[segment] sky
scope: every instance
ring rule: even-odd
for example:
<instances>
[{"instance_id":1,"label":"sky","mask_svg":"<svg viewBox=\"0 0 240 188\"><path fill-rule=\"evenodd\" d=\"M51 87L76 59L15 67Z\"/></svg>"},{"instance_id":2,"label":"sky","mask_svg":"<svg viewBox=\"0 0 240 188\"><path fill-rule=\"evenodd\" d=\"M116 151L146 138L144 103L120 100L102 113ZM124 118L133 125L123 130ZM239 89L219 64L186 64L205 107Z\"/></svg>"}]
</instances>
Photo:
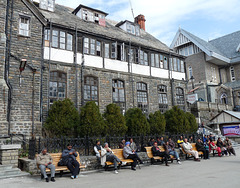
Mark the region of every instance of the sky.
<instances>
[{"instance_id":1,"label":"sky","mask_svg":"<svg viewBox=\"0 0 240 188\"><path fill-rule=\"evenodd\" d=\"M64 5L72 8L76 8L80 4L104 11L109 14L106 18L114 20L119 22L125 20L134 21L130 5L131 3L135 17L140 14L144 14L146 21L146 31L154 36L161 41L169 46L179 28L184 29L197 36L207 41L211 40L236 31L240 30L240 0L130 0L60 0L56 0L56 4Z\"/></svg>"}]
</instances>

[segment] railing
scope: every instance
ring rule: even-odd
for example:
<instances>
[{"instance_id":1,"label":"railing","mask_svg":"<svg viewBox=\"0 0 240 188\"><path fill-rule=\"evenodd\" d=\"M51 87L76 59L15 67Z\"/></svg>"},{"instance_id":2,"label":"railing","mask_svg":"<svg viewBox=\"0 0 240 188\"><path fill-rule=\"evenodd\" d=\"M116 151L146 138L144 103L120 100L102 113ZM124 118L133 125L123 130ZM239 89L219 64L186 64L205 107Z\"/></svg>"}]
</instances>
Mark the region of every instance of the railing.
<instances>
[{"instance_id":1,"label":"railing","mask_svg":"<svg viewBox=\"0 0 240 188\"><path fill-rule=\"evenodd\" d=\"M94 147L96 143L96 139L100 141L102 145L106 142L107 142L109 146L113 149L119 148L119 145L124 138L127 142L130 138L133 138L133 140L136 144L139 149L139 151L145 151L144 147L148 145L150 138L154 138L155 140L159 137L161 137L161 135L149 135L145 136L141 135L143 136L122 136L124 137L116 136L97 137L71 138L64 137L58 138L46 138L30 139L29 142L29 158L34 159L36 153L40 153L43 148L47 149L49 153L53 153L62 152L67 146L67 144L71 144L75 150L79 152L80 155L88 156L90 155L94 155L93 147ZM197 138L202 138L202 134L178 134L172 135L174 134L165 133L165 135L163 135L165 142L170 136L174 142L178 142L177 141L181 135L184 137L189 138L189 136L193 136L193 141L196 142Z\"/></svg>"}]
</instances>

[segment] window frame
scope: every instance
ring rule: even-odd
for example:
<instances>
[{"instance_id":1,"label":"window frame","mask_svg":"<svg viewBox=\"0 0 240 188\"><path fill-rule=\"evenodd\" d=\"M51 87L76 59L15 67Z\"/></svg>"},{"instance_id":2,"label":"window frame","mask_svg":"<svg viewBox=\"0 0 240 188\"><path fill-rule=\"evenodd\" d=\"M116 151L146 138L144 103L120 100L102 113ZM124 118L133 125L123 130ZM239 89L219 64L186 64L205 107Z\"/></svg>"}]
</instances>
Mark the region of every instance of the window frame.
<instances>
[{"instance_id":1,"label":"window frame","mask_svg":"<svg viewBox=\"0 0 240 188\"><path fill-rule=\"evenodd\" d=\"M184 106L185 108L185 98L184 89L180 87L176 87L176 102L178 106ZM181 91L183 92L180 92Z\"/></svg>"},{"instance_id":2,"label":"window frame","mask_svg":"<svg viewBox=\"0 0 240 188\"><path fill-rule=\"evenodd\" d=\"M52 105L54 101L62 100L66 98L67 98L67 73L62 71L56 70L54 70L50 72L49 79L49 93L48 91L49 98L49 102L50 106ZM56 97L52 96L50 96L50 88L51 82L54 83L54 82L57 83L56 92ZM59 86L60 84L59 83L63 84L64 82L65 86L64 97L59 97L59 90L60 86ZM52 76L50 75L56 73L57 73L57 77L55 79L55 75L54 77L50 77ZM63 81L60 75L65 75L65 81ZM50 101L53 100L53 102Z\"/></svg>"},{"instance_id":3,"label":"window frame","mask_svg":"<svg viewBox=\"0 0 240 188\"><path fill-rule=\"evenodd\" d=\"M159 110L163 113L167 111L168 109L168 103L167 90L167 86L162 84L161 84L157 86L158 100ZM161 104L160 100L161 101L163 102ZM165 101L164 99L165 97ZM160 99L161 97L161 100Z\"/></svg>"},{"instance_id":4,"label":"window frame","mask_svg":"<svg viewBox=\"0 0 240 188\"><path fill-rule=\"evenodd\" d=\"M148 114L149 113L149 109L148 94L148 85L146 83L142 82L138 82L136 83L137 91L137 101L138 109L139 107L144 114ZM144 91L143 87L144 85L146 89ZM139 83L141 86L141 88L138 87ZM142 101L145 101L146 99L146 103ZM141 100L139 100L140 98L141 96ZM144 97L145 96L147 97Z\"/></svg>"},{"instance_id":5,"label":"window frame","mask_svg":"<svg viewBox=\"0 0 240 188\"><path fill-rule=\"evenodd\" d=\"M113 103L118 105L119 106L122 113L123 115L126 110L126 101L125 86L125 82L123 80L119 79L113 79L112 82L112 99ZM122 90L123 92L124 100L122 101L120 100L121 96L120 98L120 92L118 91ZM118 90L117 95L117 100L114 100L114 92L116 92L116 89ZM123 87L119 87L119 83L122 83ZM116 85L114 85L117 81L117 87L114 86ZM114 89L115 91L113 91Z\"/></svg>"},{"instance_id":6,"label":"window frame","mask_svg":"<svg viewBox=\"0 0 240 188\"><path fill-rule=\"evenodd\" d=\"M84 75L84 79L83 98L84 102L92 101L97 102L98 105L99 103L99 81L98 77L90 75L86 75L85 77ZM91 91L90 92L90 99L89 99L87 98L89 97L85 96L85 91ZM98 98L97 99L93 99L93 93L92 95L93 91L98 91L97 92L96 96L95 94L94 96ZM88 86L91 88L88 90L86 90L86 87L84 86ZM87 84L87 80L85 79L89 78L89 82L90 84ZM94 81L92 82L97 84L92 84L91 83L92 81ZM94 88L92 87L96 87L96 90ZM84 97L88 97L86 98Z\"/></svg>"},{"instance_id":7,"label":"window frame","mask_svg":"<svg viewBox=\"0 0 240 188\"><path fill-rule=\"evenodd\" d=\"M27 15L25 15L19 14L18 23L18 35L20 36L27 37L31 37L31 17ZM27 27L28 25L28 30L27 30L22 29L21 26L21 19L27 19L28 20ZM28 32L28 35L26 35L24 34L25 32L26 31ZM24 32L23 35L20 31L23 30Z\"/></svg>"}]
</instances>

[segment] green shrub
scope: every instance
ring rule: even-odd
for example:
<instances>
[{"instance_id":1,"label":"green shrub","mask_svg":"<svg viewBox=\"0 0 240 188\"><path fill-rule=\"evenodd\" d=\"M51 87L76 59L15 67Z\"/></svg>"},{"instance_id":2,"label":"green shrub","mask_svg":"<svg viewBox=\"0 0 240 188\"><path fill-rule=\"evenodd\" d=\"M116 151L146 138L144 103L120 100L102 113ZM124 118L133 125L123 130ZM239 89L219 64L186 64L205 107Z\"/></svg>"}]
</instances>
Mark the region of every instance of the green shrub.
<instances>
[{"instance_id":1,"label":"green shrub","mask_svg":"<svg viewBox=\"0 0 240 188\"><path fill-rule=\"evenodd\" d=\"M80 126L78 130L79 134L82 136L87 136L85 135L91 136L95 136L104 135L106 132L105 128L105 124L102 116L99 110L99 108L94 101L89 101L91 102L87 102L81 109L80 116Z\"/></svg>"},{"instance_id":2,"label":"green shrub","mask_svg":"<svg viewBox=\"0 0 240 188\"><path fill-rule=\"evenodd\" d=\"M47 133L52 137L57 136L55 137L66 136L77 136L77 128L79 125L79 114L73 103L70 99L65 99L63 100L54 102L49 111L48 116L44 125L44 127Z\"/></svg>"},{"instance_id":3,"label":"green shrub","mask_svg":"<svg viewBox=\"0 0 240 188\"><path fill-rule=\"evenodd\" d=\"M188 112L186 112L186 118L188 119L189 123L189 128L188 132L191 133L196 133L196 132L198 129L198 124L196 120L196 117L192 114Z\"/></svg>"},{"instance_id":4,"label":"green shrub","mask_svg":"<svg viewBox=\"0 0 240 188\"><path fill-rule=\"evenodd\" d=\"M165 133L166 122L165 117L160 111L156 111L155 113L150 113L149 118L150 129L150 133L153 135L155 134L160 135L164 133Z\"/></svg>"},{"instance_id":5,"label":"green shrub","mask_svg":"<svg viewBox=\"0 0 240 188\"><path fill-rule=\"evenodd\" d=\"M120 107L115 104L110 104L108 105L107 106L105 112L103 115L104 119L105 119L106 131L107 134L112 136L114 135L118 136L122 136L126 134L127 128L126 124L125 119L121 112Z\"/></svg>"},{"instance_id":6,"label":"green shrub","mask_svg":"<svg viewBox=\"0 0 240 188\"><path fill-rule=\"evenodd\" d=\"M149 133L150 131L150 127L146 117L139 108L130 108L132 109L128 109L125 115L126 122L128 129L127 135L145 135Z\"/></svg>"}]
</instances>

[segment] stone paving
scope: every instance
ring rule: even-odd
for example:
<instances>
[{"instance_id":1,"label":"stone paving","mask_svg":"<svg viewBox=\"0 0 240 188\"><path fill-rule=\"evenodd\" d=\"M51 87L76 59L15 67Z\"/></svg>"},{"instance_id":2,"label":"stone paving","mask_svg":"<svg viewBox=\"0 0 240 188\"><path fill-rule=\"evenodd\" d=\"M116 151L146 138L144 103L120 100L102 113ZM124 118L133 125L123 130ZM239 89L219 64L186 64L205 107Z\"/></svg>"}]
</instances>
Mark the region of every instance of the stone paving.
<instances>
[{"instance_id":1,"label":"stone paving","mask_svg":"<svg viewBox=\"0 0 240 188\"><path fill-rule=\"evenodd\" d=\"M150 187L153 188L158 187L173 188L184 187L182 188L191 187L197 188L199 187L224 188L228 187L235 188L240 188L240 148L235 148L238 156L211 157L211 160L201 160L201 162L196 162L191 159L182 162L182 165L176 164L176 161L168 167L161 164L159 165L145 165L133 172L129 167L123 168L119 171L119 174L114 174L113 171L105 171L81 174L79 178L71 180L69 174L65 174L61 179L58 175L55 183L51 182L47 183L43 180L40 180L40 176L31 176L12 179L8 179L0 180L0 188L45 188L49 187L54 188L78 187L97 188L116 188L120 187L125 188L146 188Z\"/></svg>"}]
</instances>

